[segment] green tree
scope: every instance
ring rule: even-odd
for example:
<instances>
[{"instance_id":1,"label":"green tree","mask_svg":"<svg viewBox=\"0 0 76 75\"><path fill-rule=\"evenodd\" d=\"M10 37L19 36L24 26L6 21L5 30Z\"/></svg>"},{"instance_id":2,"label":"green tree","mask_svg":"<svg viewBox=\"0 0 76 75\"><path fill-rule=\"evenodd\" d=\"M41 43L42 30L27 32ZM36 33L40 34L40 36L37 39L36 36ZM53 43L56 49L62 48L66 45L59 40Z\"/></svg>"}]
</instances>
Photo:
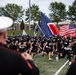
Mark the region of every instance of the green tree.
<instances>
[{"instance_id":1,"label":"green tree","mask_svg":"<svg viewBox=\"0 0 76 75\"><path fill-rule=\"evenodd\" d=\"M60 3L56 2L52 2L52 4L51 2L49 6L50 14L49 13L50 18L54 21L52 22L57 22L58 25L58 21L59 22L65 19L66 15L66 11L65 7L66 7L63 3L59 2Z\"/></svg>"},{"instance_id":2,"label":"green tree","mask_svg":"<svg viewBox=\"0 0 76 75\"><path fill-rule=\"evenodd\" d=\"M31 18L31 21L35 22L33 23L38 22L39 24L40 20L40 14L39 7L37 5L33 4L30 8ZM28 9L27 8L25 12L26 18L26 20L29 21L29 8Z\"/></svg>"},{"instance_id":3,"label":"green tree","mask_svg":"<svg viewBox=\"0 0 76 75\"><path fill-rule=\"evenodd\" d=\"M74 20L76 20L76 0L72 3L73 4L69 6L68 13L69 19Z\"/></svg>"},{"instance_id":4,"label":"green tree","mask_svg":"<svg viewBox=\"0 0 76 75\"><path fill-rule=\"evenodd\" d=\"M35 23L33 24L31 24L31 29L34 30L36 25L38 24Z\"/></svg>"},{"instance_id":5,"label":"green tree","mask_svg":"<svg viewBox=\"0 0 76 75\"><path fill-rule=\"evenodd\" d=\"M0 16L4 15L4 7L0 7Z\"/></svg>"},{"instance_id":6,"label":"green tree","mask_svg":"<svg viewBox=\"0 0 76 75\"><path fill-rule=\"evenodd\" d=\"M24 21L22 20L20 27L21 30L25 29L24 28Z\"/></svg>"},{"instance_id":7,"label":"green tree","mask_svg":"<svg viewBox=\"0 0 76 75\"><path fill-rule=\"evenodd\" d=\"M8 4L4 7L1 7L0 10L1 13L0 14L1 15L7 16L13 19L13 21L19 20L22 19L24 12L23 8L21 8L23 7L16 4ZM3 12L3 13L2 14L2 12Z\"/></svg>"}]
</instances>

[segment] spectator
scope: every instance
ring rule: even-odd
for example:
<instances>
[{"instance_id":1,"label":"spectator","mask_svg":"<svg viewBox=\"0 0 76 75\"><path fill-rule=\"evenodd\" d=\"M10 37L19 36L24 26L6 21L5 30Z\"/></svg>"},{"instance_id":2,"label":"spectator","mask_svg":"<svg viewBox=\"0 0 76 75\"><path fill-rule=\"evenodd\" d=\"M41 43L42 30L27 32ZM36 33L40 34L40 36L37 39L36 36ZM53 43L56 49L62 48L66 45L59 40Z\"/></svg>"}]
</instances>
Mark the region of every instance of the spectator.
<instances>
[{"instance_id":1,"label":"spectator","mask_svg":"<svg viewBox=\"0 0 76 75\"><path fill-rule=\"evenodd\" d=\"M70 66L66 74L67 75L76 75L76 57L75 59Z\"/></svg>"},{"instance_id":2,"label":"spectator","mask_svg":"<svg viewBox=\"0 0 76 75\"><path fill-rule=\"evenodd\" d=\"M19 75L17 74L26 75L39 75L39 70L35 65L31 56L25 52L25 53L20 54L20 53L13 52L13 51L6 48L4 46L5 43L7 38L7 31L8 27L10 27L13 23L12 19L8 17L0 17L0 74L5 75Z\"/></svg>"}]
</instances>

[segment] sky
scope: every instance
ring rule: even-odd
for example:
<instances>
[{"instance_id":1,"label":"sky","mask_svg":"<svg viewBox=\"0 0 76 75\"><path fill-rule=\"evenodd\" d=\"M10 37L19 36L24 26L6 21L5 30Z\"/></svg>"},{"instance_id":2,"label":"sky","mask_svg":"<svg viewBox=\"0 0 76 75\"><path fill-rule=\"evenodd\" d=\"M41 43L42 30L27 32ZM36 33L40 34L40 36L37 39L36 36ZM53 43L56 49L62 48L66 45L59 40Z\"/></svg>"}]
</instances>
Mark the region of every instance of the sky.
<instances>
[{"instance_id":1,"label":"sky","mask_svg":"<svg viewBox=\"0 0 76 75\"><path fill-rule=\"evenodd\" d=\"M68 9L68 7L70 4L71 6L74 1L75 0L73 0L30 0L31 5L34 4L39 6L40 11L41 11L47 15L47 17L49 13L50 13L48 8L50 3L53 2L58 1L56 2L61 2L66 5L66 9ZM26 10L28 7L29 9L29 0L0 0L0 7L2 7L8 4L8 3L13 4L11 3L17 4L21 6Z\"/></svg>"}]
</instances>

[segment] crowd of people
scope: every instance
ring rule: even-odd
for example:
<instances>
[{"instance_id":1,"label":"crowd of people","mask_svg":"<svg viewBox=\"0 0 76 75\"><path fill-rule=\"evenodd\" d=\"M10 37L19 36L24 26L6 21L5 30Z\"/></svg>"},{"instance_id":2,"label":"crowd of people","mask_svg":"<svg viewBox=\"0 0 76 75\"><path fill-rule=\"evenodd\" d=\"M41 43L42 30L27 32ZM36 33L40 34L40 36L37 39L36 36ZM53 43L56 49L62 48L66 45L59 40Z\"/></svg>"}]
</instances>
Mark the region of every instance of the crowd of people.
<instances>
[{"instance_id":1,"label":"crowd of people","mask_svg":"<svg viewBox=\"0 0 76 75\"><path fill-rule=\"evenodd\" d=\"M67 75L76 75L76 70L75 72L76 66L76 37L72 37L69 35L65 38L59 35L55 35L55 36L49 38L49 39L44 36L43 37L41 36L42 37L37 36L33 37L29 35L23 36L15 36L13 32L13 35L9 36L7 36L7 29L13 24L13 20L11 18L7 17L0 17L0 74L5 75L5 74L8 75L20 75L18 74L25 75L39 75L39 69L36 65L33 60L34 56L37 55L37 54L42 56L42 57L46 55L47 53L48 57L48 60L53 60L53 56L54 54L56 58L56 62L57 61L62 58L64 58L67 54L67 58L69 61L69 65L71 65L66 74ZM71 63L71 58L74 57L75 59L73 63Z\"/></svg>"},{"instance_id":2,"label":"crowd of people","mask_svg":"<svg viewBox=\"0 0 76 75\"><path fill-rule=\"evenodd\" d=\"M8 48L12 49L14 51L21 52L21 53L25 52L29 53L33 58L36 54L39 54L43 56L46 54L48 55L48 60L52 60L52 56L55 54L57 62L58 60L58 59L66 57L64 56L67 55L67 59L69 60L69 66L71 63L71 57L74 56L75 58L76 52L75 48L76 50L76 38L75 37L73 38L69 36L66 38L62 37L59 35L58 35L51 37L48 39L44 36L45 37L38 37L40 36L34 37L33 37L29 35L25 36L8 36L7 41L6 39L5 47Z\"/></svg>"}]
</instances>

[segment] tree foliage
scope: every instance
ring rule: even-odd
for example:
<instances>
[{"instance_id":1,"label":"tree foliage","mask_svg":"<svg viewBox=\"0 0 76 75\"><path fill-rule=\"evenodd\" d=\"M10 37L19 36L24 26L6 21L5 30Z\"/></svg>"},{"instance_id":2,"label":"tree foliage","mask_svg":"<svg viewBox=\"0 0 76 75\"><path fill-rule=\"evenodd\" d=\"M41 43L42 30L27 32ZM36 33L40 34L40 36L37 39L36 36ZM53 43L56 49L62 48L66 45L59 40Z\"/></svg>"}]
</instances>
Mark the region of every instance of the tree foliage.
<instances>
[{"instance_id":1,"label":"tree foliage","mask_svg":"<svg viewBox=\"0 0 76 75\"><path fill-rule=\"evenodd\" d=\"M31 21L36 22L38 21L39 23L40 19L40 14L39 7L37 5L33 4L30 8L31 18ZM25 12L26 18L26 20L29 21L29 8L28 9L27 8Z\"/></svg>"},{"instance_id":2,"label":"tree foliage","mask_svg":"<svg viewBox=\"0 0 76 75\"><path fill-rule=\"evenodd\" d=\"M22 18L24 11L22 7L23 6L20 6L16 4L8 4L4 7L0 7L0 15L8 16L9 17L13 19L13 21L20 20Z\"/></svg>"},{"instance_id":3,"label":"tree foliage","mask_svg":"<svg viewBox=\"0 0 76 75\"><path fill-rule=\"evenodd\" d=\"M49 15L50 17L53 21L58 23L60 21L64 20L66 16L66 11L65 7L66 7L63 3L59 2L60 3L56 2L52 2L52 4L51 2L49 6L50 14Z\"/></svg>"},{"instance_id":4,"label":"tree foliage","mask_svg":"<svg viewBox=\"0 0 76 75\"><path fill-rule=\"evenodd\" d=\"M22 20L20 27L21 30L25 29L24 28L24 21Z\"/></svg>"},{"instance_id":5,"label":"tree foliage","mask_svg":"<svg viewBox=\"0 0 76 75\"><path fill-rule=\"evenodd\" d=\"M4 15L4 7L0 7L0 16Z\"/></svg>"},{"instance_id":6,"label":"tree foliage","mask_svg":"<svg viewBox=\"0 0 76 75\"><path fill-rule=\"evenodd\" d=\"M73 5L70 5L68 11L68 15L71 20L76 20L76 0L71 4Z\"/></svg>"}]
</instances>

